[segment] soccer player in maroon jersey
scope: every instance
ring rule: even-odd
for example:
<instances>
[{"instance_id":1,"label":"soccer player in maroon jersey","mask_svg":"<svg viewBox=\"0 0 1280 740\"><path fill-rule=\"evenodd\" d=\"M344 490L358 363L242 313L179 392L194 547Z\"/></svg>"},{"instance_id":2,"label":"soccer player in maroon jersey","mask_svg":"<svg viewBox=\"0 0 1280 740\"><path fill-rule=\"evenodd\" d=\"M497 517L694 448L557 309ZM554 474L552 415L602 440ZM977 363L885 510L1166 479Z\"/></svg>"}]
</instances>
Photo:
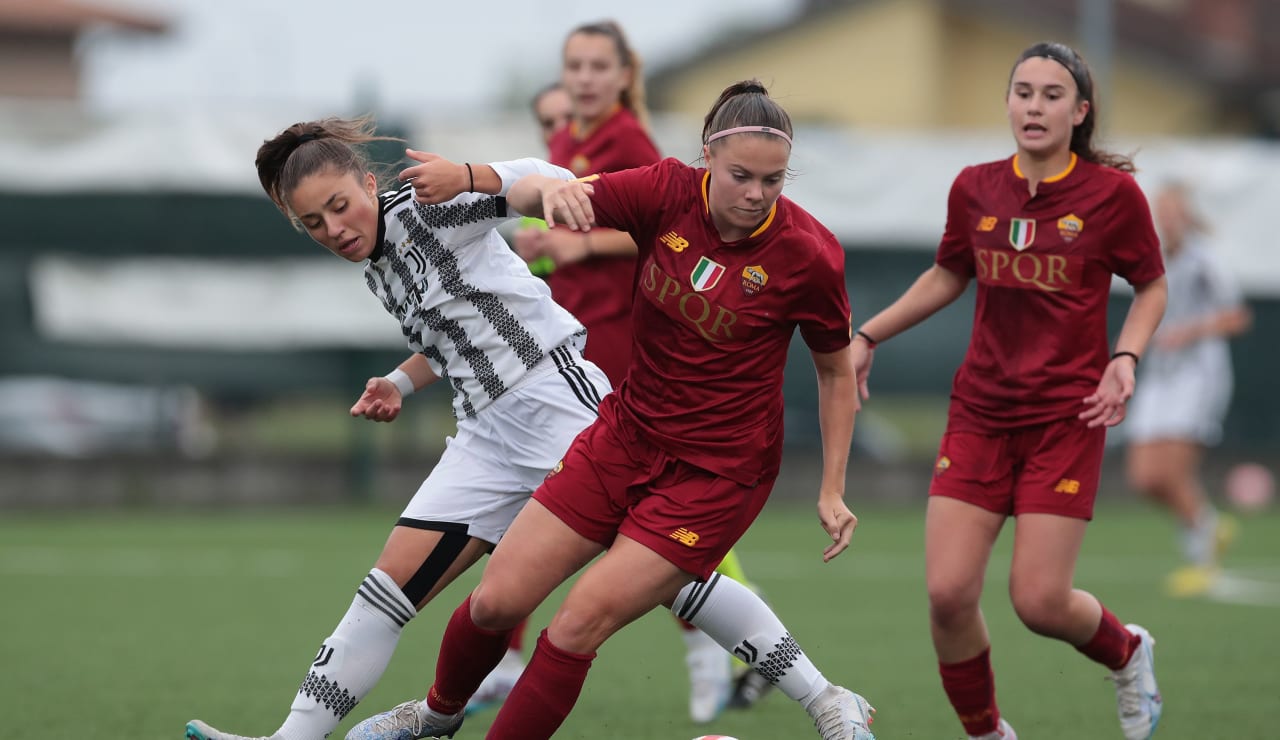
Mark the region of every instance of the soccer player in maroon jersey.
<instances>
[{"instance_id":1,"label":"soccer player in maroon jersey","mask_svg":"<svg viewBox=\"0 0 1280 740\"><path fill-rule=\"evenodd\" d=\"M874 346L916 325L960 296L975 276L978 283L974 324L967 354L954 379L948 423L935 466L926 519L926 575L932 635L944 689L968 735L986 740L1016 737L996 706L989 636L978 604L992 545L1008 516L1017 520L1009 590L1017 616L1035 633L1066 641L1089 658L1112 669L1122 729L1129 740L1150 737L1162 709L1152 670L1152 637L1138 625L1124 625L1091 594L1073 587L1073 574L1098 485L1106 429L1121 422L1134 387L1134 369L1164 312L1167 292L1160 252L1147 203L1133 177L1129 159L1095 149L1092 140L1098 114L1089 69L1076 51L1057 43L1039 43L1025 50L1014 65L1007 89L1007 111L1017 150L1009 159L968 167L956 178L949 197L947 223L935 261L897 301L862 325L853 339L860 394L865 400ZM1106 307L1113 273L1132 283L1137 294L1111 353L1107 347Z\"/></svg>"},{"instance_id":2,"label":"soccer player in maroon jersey","mask_svg":"<svg viewBox=\"0 0 1280 740\"><path fill-rule=\"evenodd\" d=\"M706 169L696 169L669 158L651 166L595 176L559 188L548 179L522 178L509 195L514 208L587 233L596 224L628 231L639 248L640 273L633 315L635 350L627 377L601 404L599 420L578 437L495 549L481 582L454 614L443 638L435 681L413 726L416 737L453 733L461 723L463 705L505 650L509 632L566 579L585 568L536 646L531 661L490 728L488 738L531 740L553 736L577 700L596 650L610 635L658 605L666 605L740 656L808 710L823 739L870 740L871 708L863 698L826 680L775 617L745 628L746 640L702 621L700 610L727 597L714 568L757 516L778 475L782 442L782 381L788 346L798 326L817 367L824 463L817 513L829 539L822 557L828 561L848 548L857 520L843 501L847 458L858 403L851 351L843 249L826 227L781 195L791 150L791 120L758 81L727 87L707 116L703 134Z\"/></svg>"},{"instance_id":3,"label":"soccer player in maroon jersey","mask_svg":"<svg viewBox=\"0 0 1280 740\"><path fill-rule=\"evenodd\" d=\"M603 21L579 26L569 33L564 43L561 81L535 98L534 111L548 144L549 161L583 176L655 164L661 157L649 134L641 62L618 23ZM620 385L630 362L632 346L631 314L637 247L629 233L600 227L587 232L530 225L515 232L514 247L536 273L547 277L556 301L571 311L589 330L585 355L605 371L615 389ZM713 639L680 620L691 684L690 717L697 723L711 722L725 706L750 707L771 685L752 670L740 671L734 688L729 659ZM477 708L501 701L519 673L523 628L514 631L511 651L473 698L469 707ZM731 550L717 571L750 586L736 551ZM560 125L564 104L569 106L567 125Z\"/></svg>"}]
</instances>

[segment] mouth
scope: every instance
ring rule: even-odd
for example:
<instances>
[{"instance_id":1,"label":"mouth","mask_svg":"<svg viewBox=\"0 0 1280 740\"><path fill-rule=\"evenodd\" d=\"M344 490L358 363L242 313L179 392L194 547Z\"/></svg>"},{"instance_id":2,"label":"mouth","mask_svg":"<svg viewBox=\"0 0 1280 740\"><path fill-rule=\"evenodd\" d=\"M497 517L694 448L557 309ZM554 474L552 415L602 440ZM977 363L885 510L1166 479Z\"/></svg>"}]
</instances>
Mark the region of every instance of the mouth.
<instances>
[{"instance_id":1,"label":"mouth","mask_svg":"<svg viewBox=\"0 0 1280 740\"><path fill-rule=\"evenodd\" d=\"M338 244L338 253L344 256L347 256L355 252L360 242L360 237L356 237Z\"/></svg>"},{"instance_id":2,"label":"mouth","mask_svg":"<svg viewBox=\"0 0 1280 740\"><path fill-rule=\"evenodd\" d=\"M1028 123L1023 126L1022 129L1025 134L1036 137L1046 134L1048 132L1047 128L1040 124L1036 123Z\"/></svg>"}]
</instances>

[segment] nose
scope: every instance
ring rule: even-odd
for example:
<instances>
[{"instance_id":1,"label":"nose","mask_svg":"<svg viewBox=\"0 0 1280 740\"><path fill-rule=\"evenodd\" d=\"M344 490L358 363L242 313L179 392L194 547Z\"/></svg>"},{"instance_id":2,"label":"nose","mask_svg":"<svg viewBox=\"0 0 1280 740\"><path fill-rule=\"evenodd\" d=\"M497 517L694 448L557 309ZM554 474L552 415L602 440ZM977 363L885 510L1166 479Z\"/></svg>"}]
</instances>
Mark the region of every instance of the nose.
<instances>
[{"instance_id":1,"label":"nose","mask_svg":"<svg viewBox=\"0 0 1280 740\"><path fill-rule=\"evenodd\" d=\"M341 236L346 229L339 219L331 215L325 217L325 225L328 236L335 239Z\"/></svg>"},{"instance_id":2,"label":"nose","mask_svg":"<svg viewBox=\"0 0 1280 740\"><path fill-rule=\"evenodd\" d=\"M757 202L763 199L763 186L759 181L753 180L747 185L746 194L746 198L753 203Z\"/></svg>"}]
</instances>

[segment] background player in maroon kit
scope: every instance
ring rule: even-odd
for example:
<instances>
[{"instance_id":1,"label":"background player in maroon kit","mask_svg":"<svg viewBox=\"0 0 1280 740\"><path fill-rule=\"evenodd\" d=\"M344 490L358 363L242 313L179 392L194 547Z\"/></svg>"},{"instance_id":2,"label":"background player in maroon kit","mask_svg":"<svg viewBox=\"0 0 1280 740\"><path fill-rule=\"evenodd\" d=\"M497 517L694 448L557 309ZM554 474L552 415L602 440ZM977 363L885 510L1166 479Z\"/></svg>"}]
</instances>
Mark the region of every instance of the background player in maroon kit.
<instances>
[{"instance_id":1,"label":"background player in maroon kit","mask_svg":"<svg viewBox=\"0 0 1280 740\"><path fill-rule=\"evenodd\" d=\"M573 116L568 126L554 132L548 142L549 161L584 176L653 164L661 158L648 132L641 63L618 24L606 21L580 26L569 33L563 49L562 84L572 99ZM523 230L516 235L515 248L529 263L548 255L556 265L548 277L554 299L578 318L588 329L586 356L601 367L617 389L626 371L631 351L631 302L635 273L636 245L628 234L603 228L584 232L562 228L547 230Z\"/></svg>"},{"instance_id":2,"label":"background player in maroon kit","mask_svg":"<svg viewBox=\"0 0 1280 740\"><path fill-rule=\"evenodd\" d=\"M1083 60L1067 46L1041 42L1023 52L1013 68L1007 91L1007 110L1017 147L1013 158L966 168L955 180L949 197L946 229L934 264L892 305L863 324L853 343L863 399L875 345L912 327L961 295L973 277L979 281L974 326L967 354L955 377L947 429L940 446L926 517L926 562L931 628L945 691L970 737L1014 738L996 705L989 636L978 604L992 544L1008 516L1017 518L1009 591L1017 615L1034 632L1067 641L1088 657L1113 669L1122 728L1130 740L1150 737L1162 709L1154 680L1150 634L1136 625L1125 626L1091 594L1072 588L1073 571L1096 494L1106 428L1121 422L1134 387L1134 368L1163 314L1167 293L1159 247L1145 199L1133 178L1130 160L1094 149L1092 139L1097 113L1090 74ZM1111 354L1107 348L1106 305L1113 272L1135 285L1136 296Z\"/></svg>"},{"instance_id":3,"label":"background player in maroon kit","mask_svg":"<svg viewBox=\"0 0 1280 740\"><path fill-rule=\"evenodd\" d=\"M640 272L634 317L635 351L626 380L601 403L599 421L581 434L497 547L480 584L454 614L446 633L419 730L453 733L463 705L504 651L508 632L564 581L588 564L539 641L528 666L494 722L489 738L550 738L573 708L597 649L611 634L663 603L728 647L750 652L751 665L804 705L825 739L869 740L870 708L863 698L826 680L776 619L743 613L745 641L700 621L699 608L728 596L713 570L763 507L779 470L782 438L782 376L791 337L798 326L817 367L825 464L817 511L829 538L824 561L846 550L857 522L843 500L847 458L858 400L851 356L842 249L830 231L781 195L791 148L789 117L756 81L727 88L708 114L703 136L706 171L671 160L562 187L534 177L517 183L512 206L586 232L593 223L627 230L640 248Z\"/></svg>"}]
</instances>

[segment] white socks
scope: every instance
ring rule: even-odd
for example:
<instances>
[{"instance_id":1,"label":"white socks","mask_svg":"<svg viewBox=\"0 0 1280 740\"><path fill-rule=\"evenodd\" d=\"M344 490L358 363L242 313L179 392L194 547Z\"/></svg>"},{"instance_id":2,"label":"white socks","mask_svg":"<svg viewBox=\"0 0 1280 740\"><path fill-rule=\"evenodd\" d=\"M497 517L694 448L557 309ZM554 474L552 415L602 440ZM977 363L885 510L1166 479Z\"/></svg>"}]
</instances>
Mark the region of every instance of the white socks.
<instances>
[{"instance_id":1,"label":"white socks","mask_svg":"<svg viewBox=\"0 0 1280 740\"><path fill-rule=\"evenodd\" d=\"M673 603L672 610L675 615L697 626L724 648L742 660L776 686L789 697L801 703L807 710L815 698L831 684L806 656L778 618L761 598L748 588L735 580L714 573L706 582L693 582L680 591Z\"/></svg>"},{"instance_id":2,"label":"white socks","mask_svg":"<svg viewBox=\"0 0 1280 740\"><path fill-rule=\"evenodd\" d=\"M389 575L375 568L362 582L351 606L331 636L324 641L292 704L290 713L276 734L283 740L319 740L328 736L345 716L374 686L389 664L404 625L416 615L416 609Z\"/></svg>"}]
</instances>

